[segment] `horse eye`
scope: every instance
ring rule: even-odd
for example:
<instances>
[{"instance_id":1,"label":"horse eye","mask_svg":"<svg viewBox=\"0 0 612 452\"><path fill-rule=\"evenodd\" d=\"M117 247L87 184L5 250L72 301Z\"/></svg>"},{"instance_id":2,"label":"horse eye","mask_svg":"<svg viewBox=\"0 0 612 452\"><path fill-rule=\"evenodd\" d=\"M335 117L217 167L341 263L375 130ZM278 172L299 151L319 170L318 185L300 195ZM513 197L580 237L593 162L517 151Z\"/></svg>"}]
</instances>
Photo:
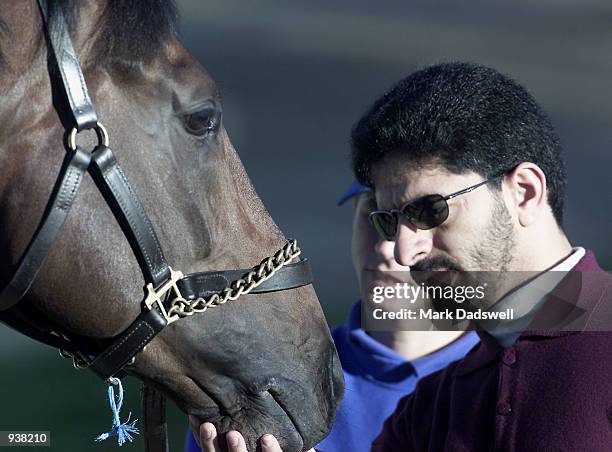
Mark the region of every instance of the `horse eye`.
<instances>
[{"instance_id":1,"label":"horse eye","mask_svg":"<svg viewBox=\"0 0 612 452\"><path fill-rule=\"evenodd\" d=\"M187 132L195 136L202 137L215 132L218 130L220 121L220 115L218 110L210 108L206 108L193 113L185 114L183 117L184 126Z\"/></svg>"}]
</instances>

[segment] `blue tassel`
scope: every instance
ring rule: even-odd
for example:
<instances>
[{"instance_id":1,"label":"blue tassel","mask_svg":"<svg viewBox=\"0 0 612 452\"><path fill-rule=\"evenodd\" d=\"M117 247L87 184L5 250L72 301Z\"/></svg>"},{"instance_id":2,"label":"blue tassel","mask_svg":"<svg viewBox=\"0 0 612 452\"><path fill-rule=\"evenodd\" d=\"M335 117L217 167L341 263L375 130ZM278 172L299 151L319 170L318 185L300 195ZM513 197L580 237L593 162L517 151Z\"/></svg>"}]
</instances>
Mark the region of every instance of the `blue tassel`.
<instances>
[{"instance_id":1,"label":"blue tassel","mask_svg":"<svg viewBox=\"0 0 612 452\"><path fill-rule=\"evenodd\" d=\"M132 441L133 439L132 434L138 434L139 432L135 425L137 419L130 423L131 412L125 423L121 423L119 415L123 402L123 387L120 379L114 378L109 378L110 384L108 388L108 394L110 406L113 413L113 423L112 428L109 432L101 434L95 438L95 441L102 441L116 435L118 438L118 443L120 447L127 441ZM116 402L115 400L113 385L118 385L118 398Z\"/></svg>"}]
</instances>

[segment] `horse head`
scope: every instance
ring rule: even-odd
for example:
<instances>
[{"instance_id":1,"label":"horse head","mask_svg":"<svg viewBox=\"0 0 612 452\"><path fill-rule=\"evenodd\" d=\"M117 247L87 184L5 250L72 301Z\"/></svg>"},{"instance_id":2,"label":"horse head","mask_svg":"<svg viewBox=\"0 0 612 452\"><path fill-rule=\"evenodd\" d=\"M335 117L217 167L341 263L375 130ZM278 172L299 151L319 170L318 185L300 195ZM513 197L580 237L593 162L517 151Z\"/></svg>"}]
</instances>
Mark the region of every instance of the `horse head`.
<instances>
[{"instance_id":1,"label":"horse head","mask_svg":"<svg viewBox=\"0 0 612 452\"><path fill-rule=\"evenodd\" d=\"M258 198L222 124L222 99L211 77L177 40L174 31L175 9L171 2L137 1L49 1L48 21L53 22L60 11L64 16L98 116L108 130L111 146L151 222L169 264L185 273L251 267L277 251L286 241ZM170 324L121 370L153 386L171 398L189 416L195 431L203 421L212 421L222 433L234 428L246 435L249 448L254 450L259 436L271 432L282 440L285 451L301 451L317 443L329 431L342 390L342 374L326 323L312 285L277 292L245 295ZM66 154L67 113L50 60L38 7L33 0L4 5L0 14L0 85L2 92L0 143L0 280L8 282L37 227ZM85 177L67 220L26 298L12 309L13 315L36 330L61 331L100 346L121 334L142 311L143 287L141 270L129 244L105 200L90 177ZM92 149L95 137L80 133L79 146ZM273 161L269 177L274 177Z\"/></svg>"}]
</instances>

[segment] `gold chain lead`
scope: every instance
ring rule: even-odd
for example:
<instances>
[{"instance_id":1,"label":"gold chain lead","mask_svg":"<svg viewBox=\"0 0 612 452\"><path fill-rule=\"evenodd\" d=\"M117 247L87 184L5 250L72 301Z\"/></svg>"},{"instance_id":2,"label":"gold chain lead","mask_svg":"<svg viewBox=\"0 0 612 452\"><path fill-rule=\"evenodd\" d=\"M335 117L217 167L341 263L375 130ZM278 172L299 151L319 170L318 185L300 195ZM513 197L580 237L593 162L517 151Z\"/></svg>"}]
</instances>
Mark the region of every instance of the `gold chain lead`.
<instances>
[{"instance_id":1,"label":"gold chain lead","mask_svg":"<svg viewBox=\"0 0 612 452\"><path fill-rule=\"evenodd\" d=\"M274 275L279 269L288 264L295 258L300 255L301 251L295 239L289 241L278 251L273 255L263 260L262 262L240 278L232 282L230 286L219 292L212 294L207 298L199 297L193 300L187 300L179 296L175 298L171 301L167 312L169 317L177 316L181 318L204 312L209 308L213 308L224 304L229 300L235 300L244 294L247 294L255 288Z\"/></svg>"}]
</instances>

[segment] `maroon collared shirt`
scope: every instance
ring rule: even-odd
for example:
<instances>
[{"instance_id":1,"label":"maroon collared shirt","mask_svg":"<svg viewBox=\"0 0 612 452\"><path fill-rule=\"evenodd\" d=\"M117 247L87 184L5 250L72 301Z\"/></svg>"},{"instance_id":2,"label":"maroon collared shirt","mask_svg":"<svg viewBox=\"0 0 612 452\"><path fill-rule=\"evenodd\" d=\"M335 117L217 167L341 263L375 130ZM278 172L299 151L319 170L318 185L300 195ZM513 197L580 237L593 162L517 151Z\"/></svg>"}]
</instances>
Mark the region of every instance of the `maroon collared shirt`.
<instances>
[{"instance_id":1,"label":"maroon collared shirt","mask_svg":"<svg viewBox=\"0 0 612 452\"><path fill-rule=\"evenodd\" d=\"M595 452L612 451L612 332L602 332L612 320L612 287L609 275L598 267L592 252L588 252L573 270L590 273L579 293L579 305L587 309L589 326L581 325L580 331L531 331L523 333L511 347L503 349L491 335L481 332L481 342L465 358L422 380L412 394L401 399L393 415L385 422L382 432L372 445L372 452L447 451L455 452L502 451L584 451Z\"/></svg>"}]
</instances>

